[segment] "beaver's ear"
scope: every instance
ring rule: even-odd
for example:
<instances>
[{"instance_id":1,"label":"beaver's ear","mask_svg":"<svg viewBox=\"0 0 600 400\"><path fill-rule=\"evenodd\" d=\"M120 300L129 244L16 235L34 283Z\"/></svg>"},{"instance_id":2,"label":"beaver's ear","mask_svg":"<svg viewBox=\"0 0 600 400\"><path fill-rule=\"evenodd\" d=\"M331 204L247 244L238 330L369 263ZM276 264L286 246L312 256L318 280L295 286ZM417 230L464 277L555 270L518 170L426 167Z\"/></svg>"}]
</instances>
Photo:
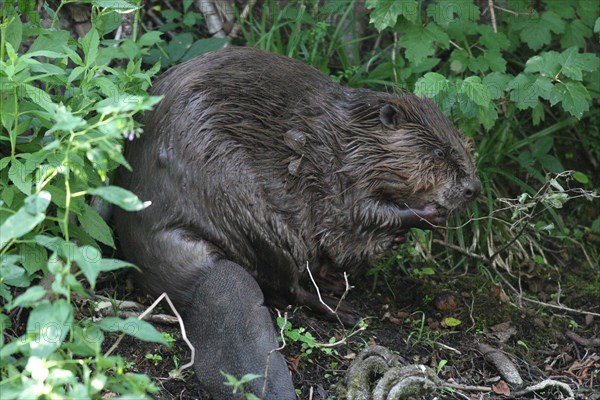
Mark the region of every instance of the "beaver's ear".
<instances>
[{"instance_id":1,"label":"beaver's ear","mask_svg":"<svg viewBox=\"0 0 600 400\"><path fill-rule=\"evenodd\" d=\"M405 119L405 116L402 110L391 104L385 104L380 110L380 120L382 124L386 127L390 129L398 129L402 123Z\"/></svg>"}]
</instances>

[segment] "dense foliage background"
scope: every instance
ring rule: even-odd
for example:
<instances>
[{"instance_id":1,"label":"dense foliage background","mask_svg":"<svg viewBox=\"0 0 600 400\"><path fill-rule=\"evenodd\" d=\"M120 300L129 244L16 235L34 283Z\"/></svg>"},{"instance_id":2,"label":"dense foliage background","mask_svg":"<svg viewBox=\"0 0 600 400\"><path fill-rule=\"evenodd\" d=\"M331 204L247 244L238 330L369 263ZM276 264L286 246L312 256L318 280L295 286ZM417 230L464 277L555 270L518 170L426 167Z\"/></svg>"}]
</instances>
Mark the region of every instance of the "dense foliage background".
<instances>
[{"instance_id":1,"label":"dense foliage background","mask_svg":"<svg viewBox=\"0 0 600 400\"><path fill-rule=\"evenodd\" d=\"M105 205L112 204L134 211L146 205L133 194L110 184L115 169L128 164L122 155L123 143L144 134L135 117L161 100L147 95L153 77L169 66L230 44L256 47L303 60L348 86L365 86L384 91L407 90L433 99L473 142L484 193L467 217L451 222L460 228L434 234L417 230L396 258L369 271L374 280L384 277L393 262L411 266L408 273L419 276L435 274L441 269L469 271L500 285L520 307L524 298L536 299L536 293L524 293L520 285L524 273L564 283L563 301L577 308L596 307L586 302L600 293L600 216L597 190L600 176L600 60L597 55L600 35L600 3L593 0L366 0L235 1L230 8L189 0L143 4L138 1L42 2L24 0L2 3L0 31L0 273L0 388L3 399L61 397L98 398L110 392L132 398L141 398L157 390L147 375L131 373L131 365L102 346L107 332L124 332L146 341L167 342L151 325L138 319L96 318L94 289L102 273L132 266L115 258L116 245ZM560 304L552 295L547 301Z\"/></svg>"}]
</instances>

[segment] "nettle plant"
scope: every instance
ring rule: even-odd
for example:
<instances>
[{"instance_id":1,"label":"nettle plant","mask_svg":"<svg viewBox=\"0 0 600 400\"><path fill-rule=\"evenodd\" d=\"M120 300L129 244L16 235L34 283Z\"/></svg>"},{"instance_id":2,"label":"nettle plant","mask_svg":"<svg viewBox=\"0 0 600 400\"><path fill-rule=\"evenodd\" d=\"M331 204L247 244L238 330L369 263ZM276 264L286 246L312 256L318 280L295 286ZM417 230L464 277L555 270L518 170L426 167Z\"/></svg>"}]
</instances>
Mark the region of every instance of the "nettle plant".
<instances>
[{"instance_id":1,"label":"nettle plant","mask_svg":"<svg viewBox=\"0 0 600 400\"><path fill-rule=\"evenodd\" d=\"M52 21L52 28L43 28L34 1L4 2L1 9L0 40L0 108L2 131L0 143L0 326L2 333L0 355L0 389L3 399L48 397L53 398L82 398L99 397L108 392L132 395L140 399L156 389L147 376L129 373L121 357L101 353L105 332L124 332L144 340L166 343L163 337L148 323L134 319L105 318L97 323L83 316L75 305L74 298L92 300L88 291L94 289L98 275L102 272L131 267L127 262L102 257L101 246L110 249L115 247L112 231L95 208L89 206L91 195L129 210L137 210L146 206L134 194L105 183L117 166L128 166L122 155L123 138L134 139L141 131L133 117L141 111L149 110L160 99L146 95L151 78L159 69L158 64L146 71L141 68L141 58L155 41L149 35L116 41L103 38L119 26L122 12L136 12L136 7L124 2L110 2L113 8L105 8L102 1L92 8L92 30L79 40L72 39L70 32L56 28L57 16L47 9Z\"/></svg>"}]
</instances>

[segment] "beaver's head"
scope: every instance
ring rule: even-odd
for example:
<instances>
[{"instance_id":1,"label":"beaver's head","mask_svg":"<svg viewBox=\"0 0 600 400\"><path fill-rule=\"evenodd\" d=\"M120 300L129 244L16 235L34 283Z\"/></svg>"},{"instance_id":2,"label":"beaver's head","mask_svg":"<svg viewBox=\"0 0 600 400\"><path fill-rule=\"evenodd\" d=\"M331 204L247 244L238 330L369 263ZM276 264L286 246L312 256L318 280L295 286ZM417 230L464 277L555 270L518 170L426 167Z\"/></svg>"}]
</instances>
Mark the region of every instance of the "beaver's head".
<instances>
[{"instance_id":1,"label":"beaver's head","mask_svg":"<svg viewBox=\"0 0 600 400\"><path fill-rule=\"evenodd\" d=\"M471 145L467 140L442 113L432 101L407 94L397 96L379 94L367 96L367 102L357 100L350 114L352 118L350 125L357 129L348 142L346 165L352 165L345 170L366 195L391 204L401 209L427 210L436 214L430 219L438 223L442 222L452 213L463 209L481 192L481 186L471 154Z\"/></svg>"}]
</instances>

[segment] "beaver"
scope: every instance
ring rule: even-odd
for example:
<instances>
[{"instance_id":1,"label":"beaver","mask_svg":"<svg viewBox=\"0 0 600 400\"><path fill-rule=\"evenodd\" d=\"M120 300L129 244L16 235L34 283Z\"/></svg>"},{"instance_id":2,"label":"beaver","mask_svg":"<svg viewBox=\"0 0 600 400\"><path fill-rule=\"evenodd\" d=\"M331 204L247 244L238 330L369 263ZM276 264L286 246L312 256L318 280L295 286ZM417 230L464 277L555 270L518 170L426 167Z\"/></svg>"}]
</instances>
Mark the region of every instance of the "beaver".
<instances>
[{"instance_id":1,"label":"beaver","mask_svg":"<svg viewBox=\"0 0 600 400\"><path fill-rule=\"evenodd\" d=\"M351 325L357 317L348 306L338 309L337 316L314 295L301 287L307 268L319 275L327 271L359 271L389 255L399 235L414 227L427 228L444 222L451 213L459 211L478 195L481 187L467 141L431 101L407 93L393 94L343 87L324 74L299 61L251 48L226 48L172 67L156 81L150 93L164 96L155 110L144 115L145 133L125 147L131 171L121 170L116 182L152 204L140 213L116 212L115 222L122 250L127 259L141 267L144 286L152 294L167 292L181 311L196 353L195 369L202 385L217 399L233 398L220 371L240 377L250 372L264 376L245 385L246 390L267 399L294 399L295 393L283 355L271 351L278 347L276 332L267 305L302 305Z\"/></svg>"}]
</instances>

